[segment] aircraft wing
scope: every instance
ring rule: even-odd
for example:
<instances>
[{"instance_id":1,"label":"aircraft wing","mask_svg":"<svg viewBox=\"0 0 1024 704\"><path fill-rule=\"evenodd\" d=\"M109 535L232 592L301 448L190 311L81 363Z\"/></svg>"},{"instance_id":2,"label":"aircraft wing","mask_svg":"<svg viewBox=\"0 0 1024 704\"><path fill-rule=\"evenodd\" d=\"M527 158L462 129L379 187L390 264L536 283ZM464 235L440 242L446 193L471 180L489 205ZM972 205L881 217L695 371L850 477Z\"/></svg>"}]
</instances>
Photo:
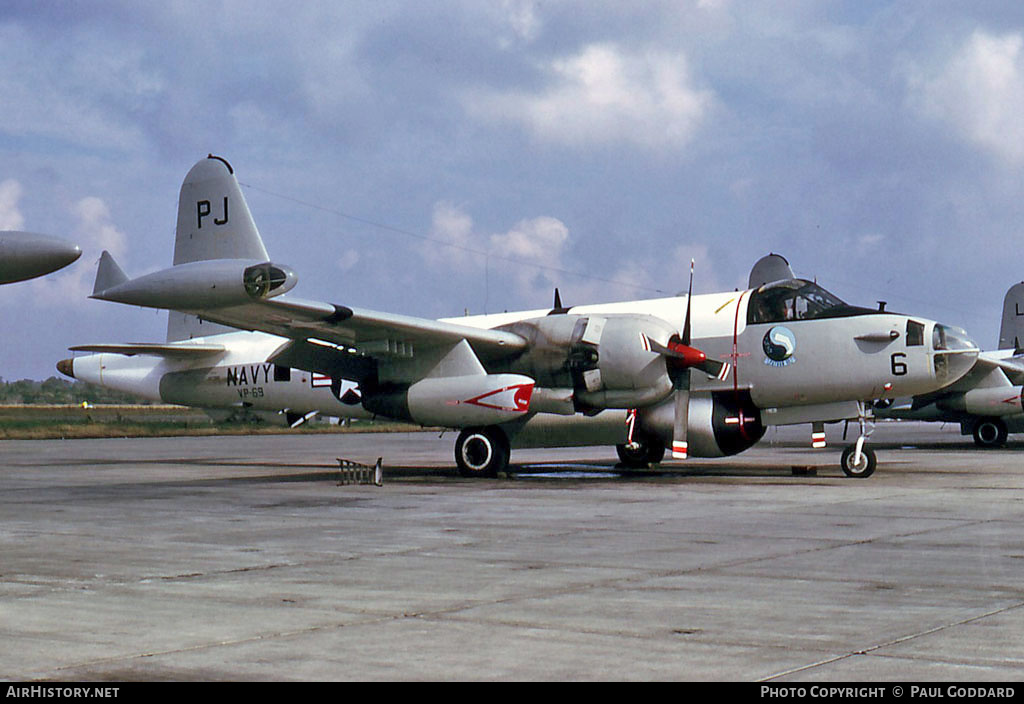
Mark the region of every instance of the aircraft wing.
<instances>
[{"instance_id":1,"label":"aircraft wing","mask_svg":"<svg viewBox=\"0 0 1024 704\"><path fill-rule=\"evenodd\" d=\"M204 319L242 329L262 331L298 341L321 341L351 349L369 357L412 357L416 348L430 348L455 344L465 339L481 359L494 359L510 355L526 347L527 341L521 336L505 331L485 329L428 319L284 297L198 312Z\"/></svg>"},{"instance_id":2,"label":"aircraft wing","mask_svg":"<svg viewBox=\"0 0 1024 704\"><path fill-rule=\"evenodd\" d=\"M1002 350L1004 351L986 352L980 353L974 366L992 369L997 368L1001 369L1012 383L1016 385L1024 384L1024 355L1015 353L1011 350Z\"/></svg>"},{"instance_id":3,"label":"aircraft wing","mask_svg":"<svg viewBox=\"0 0 1024 704\"><path fill-rule=\"evenodd\" d=\"M141 355L148 355L179 359L190 359L214 355L223 352L227 349L223 345L209 344L161 344L139 343L123 343L119 344L100 344L75 346L68 348L72 351L121 354L126 356Z\"/></svg>"},{"instance_id":4,"label":"aircraft wing","mask_svg":"<svg viewBox=\"0 0 1024 704\"><path fill-rule=\"evenodd\" d=\"M135 279L129 279L106 251L100 259L92 298L150 307L171 309L209 321L238 329L264 332L292 340L275 354L273 361L324 373L361 372L360 361L413 358L422 352L468 343L479 360L494 360L513 355L527 346L527 339L513 333L454 323L305 300L269 293L278 287L287 290L296 282L293 272L268 262L258 263L247 260L204 260L186 263ZM177 344L166 350L139 345L127 348L134 353L164 353L178 349Z\"/></svg>"},{"instance_id":5,"label":"aircraft wing","mask_svg":"<svg viewBox=\"0 0 1024 704\"><path fill-rule=\"evenodd\" d=\"M911 410L923 408L944 398L963 394L976 388L1012 386L1024 384L1024 355L1015 355L1014 350L1000 350L1002 351L981 352L969 372L952 384L948 386L930 393L913 397Z\"/></svg>"}]
</instances>

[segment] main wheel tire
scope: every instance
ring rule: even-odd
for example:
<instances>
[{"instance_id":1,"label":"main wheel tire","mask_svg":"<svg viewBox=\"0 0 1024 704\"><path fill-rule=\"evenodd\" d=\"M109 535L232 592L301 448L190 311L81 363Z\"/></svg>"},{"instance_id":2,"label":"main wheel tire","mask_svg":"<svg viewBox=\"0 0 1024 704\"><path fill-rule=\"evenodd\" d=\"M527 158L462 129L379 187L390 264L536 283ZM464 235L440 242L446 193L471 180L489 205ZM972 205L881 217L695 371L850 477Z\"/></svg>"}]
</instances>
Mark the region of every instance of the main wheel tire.
<instances>
[{"instance_id":1,"label":"main wheel tire","mask_svg":"<svg viewBox=\"0 0 1024 704\"><path fill-rule=\"evenodd\" d=\"M662 462L666 453L666 448L664 444L659 441L651 441L648 445L647 461L651 464L658 464Z\"/></svg>"},{"instance_id":2,"label":"main wheel tire","mask_svg":"<svg viewBox=\"0 0 1024 704\"><path fill-rule=\"evenodd\" d=\"M875 470L877 461L874 451L866 447L862 447L861 454L861 460L859 464L854 464L854 458L856 449L856 445L851 445L843 450L841 461L841 466L846 476L854 478L866 478L871 476Z\"/></svg>"},{"instance_id":3,"label":"main wheel tire","mask_svg":"<svg viewBox=\"0 0 1024 704\"><path fill-rule=\"evenodd\" d=\"M983 448L992 448L999 447L1005 444L1008 436L1008 430L1005 423L1000 419L997 418L993 419L986 419L978 421L973 428L973 436L976 446Z\"/></svg>"},{"instance_id":4,"label":"main wheel tire","mask_svg":"<svg viewBox=\"0 0 1024 704\"><path fill-rule=\"evenodd\" d=\"M616 450L621 463L627 467L635 469L647 468L651 464L658 464L663 460L666 450L664 445L658 441L638 441L633 449L626 444L616 445Z\"/></svg>"},{"instance_id":5,"label":"main wheel tire","mask_svg":"<svg viewBox=\"0 0 1024 704\"><path fill-rule=\"evenodd\" d=\"M626 444L616 445L616 451L621 463L625 466L631 468L646 468L648 463L647 456L647 447L642 443L637 443L635 447L631 447Z\"/></svg>"},{"instance_id":6,"label":"main wheel tire","mask_svg":"<svg viewBox=\"0 0 1024 704\"><path fill-rule=\"evenodd\" d=\"M493 426L463 429L455 444L455 459L461 476L493 478L500 472L507 469L510 457L510 447L504 432Z\"/></svg>"}]
</instances>

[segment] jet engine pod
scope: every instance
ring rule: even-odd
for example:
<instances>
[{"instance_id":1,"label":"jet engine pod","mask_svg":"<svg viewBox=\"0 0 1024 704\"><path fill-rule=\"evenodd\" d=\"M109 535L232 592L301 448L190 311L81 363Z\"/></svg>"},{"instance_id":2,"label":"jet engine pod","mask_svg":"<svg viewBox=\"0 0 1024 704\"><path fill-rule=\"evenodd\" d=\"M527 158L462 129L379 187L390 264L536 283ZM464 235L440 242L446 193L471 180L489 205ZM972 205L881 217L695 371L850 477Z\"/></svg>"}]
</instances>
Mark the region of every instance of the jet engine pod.
<instances>
[{"instance_id":1,"label":"jet engine pod","mask_svg":"<svg viewBox=\"0 0 1024 704\"><path fill-rule=\"evenodd\" d=\"M730 391L696 392L690 394L689 401L687 438L689 455L699 457L718 457L735 455L751 447L763 437L766 429L761 420L760 411L752 401L748 392L743 390ZM667 447L672 442L674 418L674 403L671 398L656 406L639 410L637 416L640 430L646 435L659 438Z\"/></svg>"},{"instance_id":2,"label":"jet engine pod","mask_svg":"<svg viewBox=\"0 0 1024 704\"><path fill-rule=\"evenodd\" d=\"M187 311L212 309L238 305L283 294L295 286L298 278L290 268L272 263L247 260L224 259L200 261L179 265L118 284L94 293L92 297L140 306Z\"/></svg>"},{"instance_id":3,"label":"jet engine pod","mask_svg":"<svg viewBox=\"0 0 1024 704\"><path fill-rule=\"evenodd\" d=\"M534 385L534 379L518 374L482 374L454 377L440 377L423 379L406 388L387 388L364 391L363 404L366 410L393 418L410 420L425 426L460 427L496 425L518 419L528 412Z\"/></svg>"},{"instance_id":4,"label":"jet engine pod","mask_svg":"<svg viewBox=\"0 0 1024 704\"><path fill-rule=\"evenodd\" d=\"M528 351L516 360L509 371L528 374L544 387L574 389L576 401L582 410L643 407L659 402L671 393L673 386L664 359L650 348L647 339L666 341L677 331L661 319L644 315L551 315L546 317L519 322L505 328L531 341Z\"/></svg>"},{"instance_id":5,"label":"jet engine pod","mask_svg":"<svg viewBox=\"0 0 1024 704\"><path fill-rule=\"evenodd\" d=\"M939 407L948 410L961 411L980 416L999 416L1020 414L1024 409L1024 403L1022 395L1023 386L1003 386L997 387L972 389L959 396L955 396L938 402Z\"/></svg>"}]
</instances>

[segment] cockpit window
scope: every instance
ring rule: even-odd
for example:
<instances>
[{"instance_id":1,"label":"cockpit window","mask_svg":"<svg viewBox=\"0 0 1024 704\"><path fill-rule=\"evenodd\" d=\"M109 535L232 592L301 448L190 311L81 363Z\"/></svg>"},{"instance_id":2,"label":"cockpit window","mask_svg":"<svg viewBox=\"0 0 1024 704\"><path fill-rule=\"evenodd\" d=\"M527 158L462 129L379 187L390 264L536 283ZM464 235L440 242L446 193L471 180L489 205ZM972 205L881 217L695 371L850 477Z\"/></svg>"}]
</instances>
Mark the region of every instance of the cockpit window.
<instances>
[{"instance_id":1,"label":"cockpit window","mask_svg":"<svg viewBox=\"0 0 1024 704\"><path fill-rule=\"evenodd\" d=\"M908 320L907 324L906 339L907 346L917 346L924 345L925 327L922 323L912 320Z\"/></svg>"},{"instance_id":2,"label":"cockpit window","mask_svg":"<svg viewBox=\"0 0 1024 704\"><path fill-rule=\"evenodd\" d=\"M752 293L748 307L747 320L748 324L781 322L859 314L864 310L851 307L840 299L814 283L804 280L792 279L773 283L761 287Z\"/></svg>"},{"instance_id":3,"label":"cockpit window","mask_svg":"<svg viewBox=\"0 0 1024 704\"><path fill-rule=\"evenodd\" d=\"M955 351L976 349L976 345L970 338L964 330L957 328L940 324L936 324L933 331L933 349L937 351Z\"/></svg>"}]
</instances>

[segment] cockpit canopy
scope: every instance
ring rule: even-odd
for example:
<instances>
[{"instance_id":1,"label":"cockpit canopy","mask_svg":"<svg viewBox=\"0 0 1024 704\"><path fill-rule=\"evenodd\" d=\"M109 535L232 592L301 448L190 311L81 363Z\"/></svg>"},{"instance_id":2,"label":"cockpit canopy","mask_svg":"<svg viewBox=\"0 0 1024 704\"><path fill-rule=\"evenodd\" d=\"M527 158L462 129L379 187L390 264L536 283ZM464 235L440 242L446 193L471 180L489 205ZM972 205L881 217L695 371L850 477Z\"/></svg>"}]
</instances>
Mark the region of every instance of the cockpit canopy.
<instances>
[{"instance_id":1,"label":"cockpit canopy","mask_svg":"<svg viewBox=\"0 0 1024 704\"><path fill-rule=\"evenodd\" d=\"M962 328L954 327L936 323L933 330L933 348L937 351L961 351L977 349L977 345Z\"/></svg>"},{"instance_id":2,"label":"cockpit canopy","mask_svg":"<svg viewBox=\"0 0 1024 704\"><path fill-rule=\"evenodd\" d=\"M851 306L813 282L800 279L788 279L767 284L757 289L751 294L747 314L747 324L769 323L851 316L878 312L868 309Z\"/></svg>"}]
</instances>

